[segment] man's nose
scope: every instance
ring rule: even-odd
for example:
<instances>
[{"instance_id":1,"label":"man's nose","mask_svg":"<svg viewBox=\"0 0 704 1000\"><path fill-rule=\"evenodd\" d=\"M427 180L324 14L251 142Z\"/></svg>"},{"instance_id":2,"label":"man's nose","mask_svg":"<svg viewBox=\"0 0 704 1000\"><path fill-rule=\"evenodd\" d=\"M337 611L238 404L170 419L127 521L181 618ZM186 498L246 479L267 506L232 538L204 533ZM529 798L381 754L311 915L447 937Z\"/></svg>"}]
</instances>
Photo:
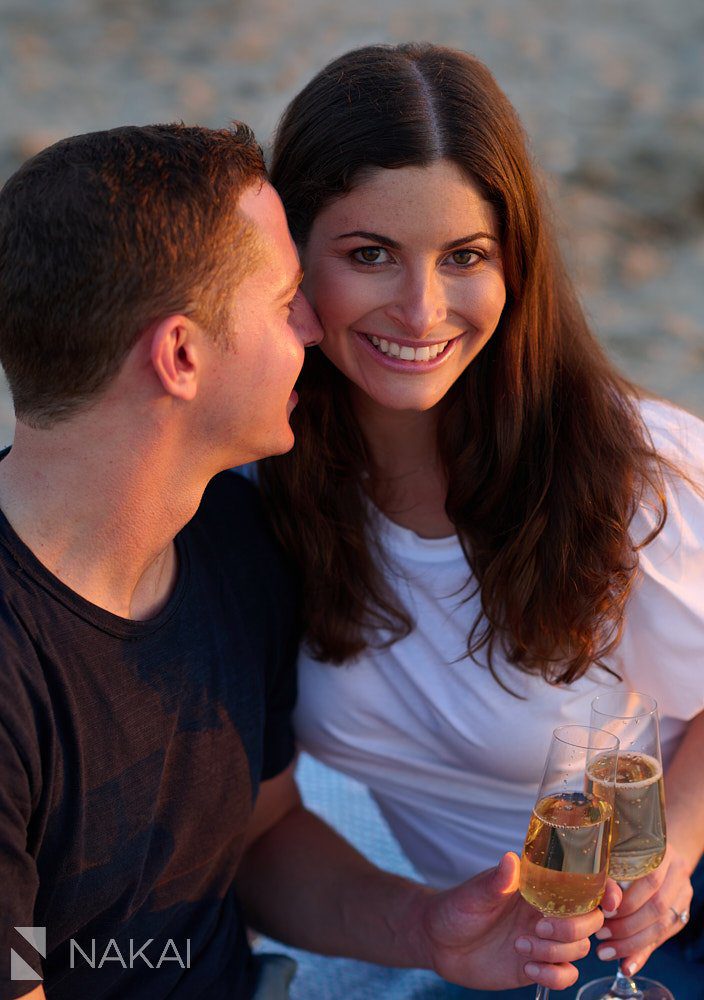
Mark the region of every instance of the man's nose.
<instances>
[{"instance_id":1,"label":"man's nose","mask_svg":"<svg viewBox=\"0 0 704 1000\"><path fill-rule=\"evenodd\" d=\"M418 339L428 336L438 325L446 320L448 314L446 293L441 280L434 274L409 275L407 280L399 284L395 301L389 306L387 313L396 325L401 327L408 335Z\"/></svg>"},{"instance_id":2,"label":"man's nose","mask_svg":"<svg viewBox=\"0 0 704 1000\"><path fill-rule=\"evenodd\" d=\"M305 347L315 346L323 339L323 330L316 314L302 291L299 289L293 302L291 318L291 323Z\"/></svg>"}]
</instances>

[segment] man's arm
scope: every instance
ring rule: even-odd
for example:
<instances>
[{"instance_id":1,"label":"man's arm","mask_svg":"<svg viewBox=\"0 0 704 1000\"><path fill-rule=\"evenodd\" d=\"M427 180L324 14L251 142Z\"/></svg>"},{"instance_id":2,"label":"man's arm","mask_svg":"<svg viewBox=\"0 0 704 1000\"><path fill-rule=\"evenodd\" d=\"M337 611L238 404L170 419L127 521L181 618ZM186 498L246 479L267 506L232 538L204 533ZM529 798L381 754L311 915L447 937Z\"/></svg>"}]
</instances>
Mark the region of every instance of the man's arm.
<instances>
[{"instance_id":1,"label":"man's arm","mask_svg":"<svg viewBox=\"0 0 704 1000\"><path fill-rule=\"evenodd\" d=\"M560 990L576 981L577 971L570 963L589 951L588 939L604 922L600 910L582 917L545 920L518 895L518 858L509 853L498 867L448 891L440 892L377 869L322 821L303 807L291 768L274 778L262 783L237 880L238 892L251 925L271 936L295 946L325 954L351 957L388 966L430 968L450 981L473 988L506 989L536 982ZM614 911L620 900L619 888L611 883L603 906Z\"/></svg>"},{"instance_id":2,"label":"man's arm","mask_svg":"<svg viewBox=\"0 0 704 1000\"><path fill-rule=\"evenodd\" d=\"M45 1000L45 992L41 984L30 989L31 983L10 980L10 951L13 944L13 928L33 926L38 885L37 863L28 848L28 831L32 816L34 792L38 785L41 772L39 742L36 729L41 710L33 696L33 688L26 680L36 665L36 654L29 644L17 644L17 630L4 594L0 605L0 640L3 668L0 672L0 884L2 888L0 911L0 949L3 955L3 967L0 973L0 997Z\"/></svg>"}]
</instances>

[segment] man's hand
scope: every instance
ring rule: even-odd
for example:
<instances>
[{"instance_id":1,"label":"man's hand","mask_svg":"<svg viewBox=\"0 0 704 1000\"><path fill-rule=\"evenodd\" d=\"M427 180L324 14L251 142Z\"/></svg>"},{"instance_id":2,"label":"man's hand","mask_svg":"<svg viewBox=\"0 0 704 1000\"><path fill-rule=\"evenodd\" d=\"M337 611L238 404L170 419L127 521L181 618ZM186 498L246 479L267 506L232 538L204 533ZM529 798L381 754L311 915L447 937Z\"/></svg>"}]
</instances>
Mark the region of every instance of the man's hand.
<instances>
[{"instance_id":1,"label":"man's hand","mask_svg":"<svg viewBox=\"0 0 704 1000\"><path fill-rule=\"evenodd\" d=\"M507 853L497 868L483 873L454 889L423 897L420 902L421 938L425 939L429 957L428 964L441 976L449 981L479 989L506 989L535 982L559 991L571 985L577 980L577 969L569 963L584 957L589 951L589 936L599 930L603 923L603 912L597 909L584 916L568 918L544 918L518 894L519 860L515 854ZM609 880L603 904L610 912L618 907L622 895L617 885Z\"/></svg>"},{"instance_id":2,"label":"man's hand","mask_svg":"<svg viewBox=\"0 0 704 1000\"><path fill-rule=\"evenodd\" d=\"M476 989L509 989L533 982L561 990L576 981L577 971L570 963L589 951L589 936L603 926L603 914L598 910L582 917L546 920L517 893L519 864L516 854L506 854L498 867L450 890L440 892L376 868L322 821L303 807L290 769L262 784L249 832L247 846L236 880L240 899L251 925L269 936L307 950L398 967L430 968L450 981ZM609 881L602 905L612 912L620 906L622 895L617 885Z\"/></svg>"}]
</instances>

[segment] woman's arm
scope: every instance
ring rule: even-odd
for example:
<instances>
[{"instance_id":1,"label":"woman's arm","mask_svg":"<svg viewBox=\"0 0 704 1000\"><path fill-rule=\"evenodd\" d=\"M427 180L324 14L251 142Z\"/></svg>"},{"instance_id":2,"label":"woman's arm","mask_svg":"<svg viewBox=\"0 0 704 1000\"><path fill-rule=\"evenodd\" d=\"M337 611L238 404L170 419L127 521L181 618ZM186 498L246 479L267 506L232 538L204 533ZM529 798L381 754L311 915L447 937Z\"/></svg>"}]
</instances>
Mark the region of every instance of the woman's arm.
<instances>
[{"instance_id":1,"label":"woman's arm","mask_svg":"<svg viewBox=\"0 0 704 1000\"><path fill-rule=\"evenodd\" d=\"M694 871L704 851L704 711L692 719L667 771L666 780L667 831L668 841L676 845L690 873Z\"/></svg>"},{"instance_id":2,"label":"woman's arm","mask_svg":"<svg viewBox=\"0 0 704 1000\"><path fill-rule=\"evenodd\" d=\"M604 942L599 948L599 956L606 959L624 958L624 970L631 974L639 970L656 947L682 929L684 925L678 914L688 913L692 894L690 878L704 851L704 711L689 723L665 777L667 832L667 849L662 864L652 873L634 882L625 894L616 918L608 920L597 936Z\"/></svg>"}]
</instances>

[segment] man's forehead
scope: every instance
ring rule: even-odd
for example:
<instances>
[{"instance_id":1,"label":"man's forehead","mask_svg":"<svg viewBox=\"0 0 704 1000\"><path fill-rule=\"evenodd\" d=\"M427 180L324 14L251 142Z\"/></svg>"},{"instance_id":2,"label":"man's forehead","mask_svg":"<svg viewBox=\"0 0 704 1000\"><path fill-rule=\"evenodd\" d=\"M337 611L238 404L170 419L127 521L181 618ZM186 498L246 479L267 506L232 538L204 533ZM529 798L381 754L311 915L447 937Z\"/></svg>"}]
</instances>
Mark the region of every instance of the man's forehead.
<instances>
[{"instance_id":1,"label":"man's forehead","mask_svg":"<svg viewBox=\"0 0 704 1000\"><path fill-rule=\"evenodd\" d=\"M247 219L257 226L265 233L273 238L283 235L289 236L285 213L282 202L272 185L267 181L263 181L249 187L241 194L239 201L239 210Z\"/></svg>"},{"instance_id":2,"label":"man's forehead","mask_svg":"<svg viewBox=\"0 0 704 1000\"><path fill-rule=\"evenodd\" d=\"M282 202L274 189L267 181L248 188L241 196L239 208L241 214L254 231L262 265L271 269L268 277L274 283L278 284L282 296L289 292L291 285L300 283L301 277L298 255L289 231Z\"/></svg>"}]
</instances>

